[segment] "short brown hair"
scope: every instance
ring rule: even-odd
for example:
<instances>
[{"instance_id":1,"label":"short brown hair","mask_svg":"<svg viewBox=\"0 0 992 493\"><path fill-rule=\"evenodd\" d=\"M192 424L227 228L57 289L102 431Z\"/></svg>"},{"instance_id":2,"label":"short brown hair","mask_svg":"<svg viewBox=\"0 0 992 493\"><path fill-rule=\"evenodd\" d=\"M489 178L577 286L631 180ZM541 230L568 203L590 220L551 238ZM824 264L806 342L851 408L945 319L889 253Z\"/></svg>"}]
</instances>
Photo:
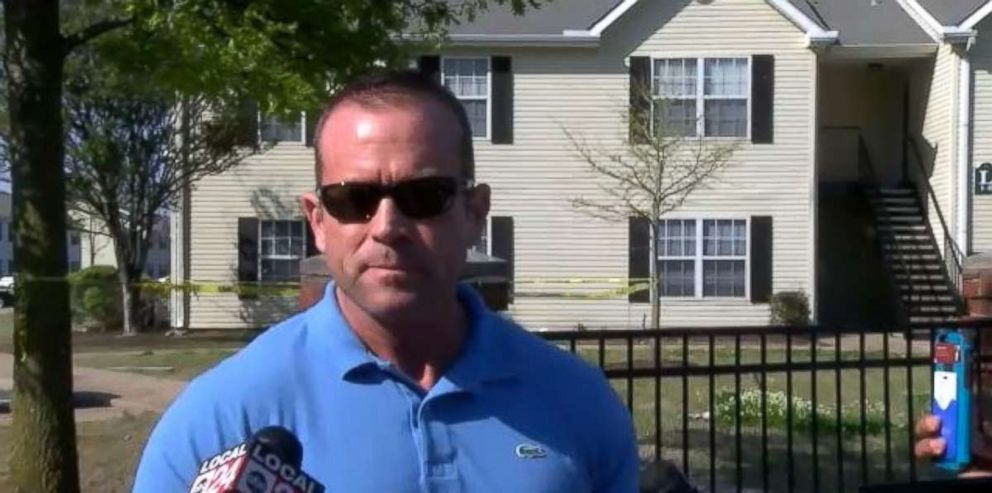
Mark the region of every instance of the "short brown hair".
<instances>
[{"instance_id":1,"label":"short brown hair","mask_svg":"<svg viewBox=\"0 0 992 493\"><path fill-rule=\"evenodd\" d=\"M434 100L453 113L460 127L460 152L462 177L469 179L474 178L474 154L471 127L464 107L452 93L435 79L416 70L378 72L359 77L338 90L325 105L316 126L313 145L315 152L315 174L317 186L321 186L322 170L322 159L319 143L322 130L333 111L344 102L352 102L364 107L388 107L404 100L422 102Z\"/></svg>"}]
</instances>

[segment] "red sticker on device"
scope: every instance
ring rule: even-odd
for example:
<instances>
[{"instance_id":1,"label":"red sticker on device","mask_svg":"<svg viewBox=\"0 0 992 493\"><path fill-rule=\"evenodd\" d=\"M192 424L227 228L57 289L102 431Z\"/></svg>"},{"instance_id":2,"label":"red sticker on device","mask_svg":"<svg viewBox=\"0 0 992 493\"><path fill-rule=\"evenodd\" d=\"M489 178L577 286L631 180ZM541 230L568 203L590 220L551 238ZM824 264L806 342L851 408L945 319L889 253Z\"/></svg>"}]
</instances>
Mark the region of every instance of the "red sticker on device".
<instances>
[{"instance_id":1,"label":"red sticker on device","mask_svg":"<svg viewBox=\"0 0 992 493\"><path fill-rule=\"evenodd\" d=\"M953 364L958 361L958 348L956 345L947 343L937 343L934 347L933 354L935 363L940 364Z\"/></svg>"}]
</instances>

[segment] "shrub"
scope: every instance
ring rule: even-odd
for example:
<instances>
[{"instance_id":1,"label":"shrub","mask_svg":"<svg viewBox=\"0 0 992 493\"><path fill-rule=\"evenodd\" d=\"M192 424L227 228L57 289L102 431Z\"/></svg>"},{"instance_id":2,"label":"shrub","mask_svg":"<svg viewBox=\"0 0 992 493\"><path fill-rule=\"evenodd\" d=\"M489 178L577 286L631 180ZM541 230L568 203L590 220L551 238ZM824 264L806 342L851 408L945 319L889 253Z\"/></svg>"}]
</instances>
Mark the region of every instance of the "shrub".
<instances>
[{"instance_id":1,"label":"shrub","mask_svg":"<svg viewBox=\"0 0 992 493\"><path fill-rule=\"evenodd\" d=\"M774 325L795 326L805 326L809 324L810 320L810 311L808 297L803 291L787 291L777 293L773 295L770 301L770 324Z\"/></svg>"},{"instance_id":2,"label":"shrub","mask_svg":"<svg viewBox=\"0 0 992 493\"><path fill-rule=\"evenodd\" d=\"M828 433L837 429L836 407L832 405L817 404L815 411L810 400L794 395L791 400L793 427L799 430L810 430L815 419L819 431ZM784 430L787 425L789 402L786 393L779 391L768 391L766 399L766 420L769 428ZM741 424L745 426L758 426L761 422L761 393L759 389L747 388L740 393ZM727 426L735 422L736 393L732 389L727 388L717 391L715 407L717 421ZM868 401L865 407L865 430L868 435L875 435L884 431L885 422L884 407L881 403ZM841 429L846 434L860 434L860 401L842 405ZM904 426L902 419L897 421L891 425L897 428Z\"/></svg>"},{"instance_id":3,"label":"shrub","mask_svg":"<svg viewBox=\"0 0 992 493\"><path fill-rule=\"evenodd\" d=\"M116 331L121 330L123 323L123 314L121 297L116 268L109 266L92 266L73 273L69 275L70 289L70 299L72 315L75 325L86 330Z\"/></svg>"}]
</instances>

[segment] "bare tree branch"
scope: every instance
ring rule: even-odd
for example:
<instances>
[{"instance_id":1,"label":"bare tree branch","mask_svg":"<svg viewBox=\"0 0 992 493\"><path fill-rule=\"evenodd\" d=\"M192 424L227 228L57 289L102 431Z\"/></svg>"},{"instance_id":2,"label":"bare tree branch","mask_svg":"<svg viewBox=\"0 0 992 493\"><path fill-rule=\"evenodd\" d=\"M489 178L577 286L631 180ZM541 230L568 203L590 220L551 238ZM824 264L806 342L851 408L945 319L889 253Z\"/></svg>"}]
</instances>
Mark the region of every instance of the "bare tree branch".
<instances>
[{"instance_id":1,"label":"bare tree branch","mask_svg":"<svg viewBox=\"0 0 992 493\"><path fill-rule=\"evenodd\" d=\"M631 132L624 137L622 146L617 150L613 146L591 145L582 137L563 127L563 131L577 157L588 166L591 175L597 179L601 194L598 198L578 197L571 199L571 205L588 216L609 221L625 221L632 217L644 220L650 225L650 258L656 258L659 225L663 216L681 208L693 193L705 188L721 174L733 157L738 144L685 136L683 130L660 120L639 119L633 120L626 108L621 115ZM660 319L657 264L652 260L650 272L650 292L652 327L658 327ZM665 101L647 95L654 103L656 113L664 114Z\"/></svg>"},{"instance_id":2,"label":"bare tree branch","mask_svg":"<svg viewBox=\"0 0 992 493\"><path fill-rule=\"evenodd\" d=\"M143 274L156 222L167 207L175 203L185 185L210 175L221 173L241 163L246 156L264 149L266 146L248 147L241 145L248 130L246 117L231 103L208 101L202 98L180 98L175 95L134 91L114 85L107 87L96 85L81 91L68 91L64 106L67 111L66 179L70 208L97 219L104 233L112 238L121 286L125 299L125 330L137 328L136 314L139 309L136 285Z\"/></svg>"},{"instance_id":3,"label":"bare tree branch","mask_svg":"<svg viewBox=\"0 0 992 493\"><path fill-rule=\"evenodd\" d=\"M126 17L128 18L108 19L92 24L81 30L66 36L63 39L63 53L68 54L78 47L99 36L114 30L128 25L135 21L133 17Z\"/></svg>"}]
</instances>

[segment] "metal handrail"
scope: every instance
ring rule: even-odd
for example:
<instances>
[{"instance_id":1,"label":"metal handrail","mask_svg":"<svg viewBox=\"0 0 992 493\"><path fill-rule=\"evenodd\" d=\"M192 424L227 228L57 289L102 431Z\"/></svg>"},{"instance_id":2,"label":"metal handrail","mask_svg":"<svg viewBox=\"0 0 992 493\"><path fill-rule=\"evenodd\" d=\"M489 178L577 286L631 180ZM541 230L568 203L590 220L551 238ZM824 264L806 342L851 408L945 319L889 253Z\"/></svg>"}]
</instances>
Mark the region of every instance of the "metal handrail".
<instances>
[{"instance_id":1,"label":"metal handrail","mask_svg":"<svg viewBox=\"0 0 992 493\"><path fill-rule=\"evenodd\" d=\"M857 130L858 147L858 156L859 178L863 181L866 174L870 184L880 189L881 182L878 174L872 162L868 148L860 129ZM911 270L904 256L899 255L897 260L893 255L889 260L896 260L902 272L906 277L907 281L905 284L909 291L910 300L916 293L916 286L911 277ZM890 226L894 224L891 215L885 206L874 208L882 213ZM904 303L898 303L898 309L901 313L904 320L908 322L911 318ZM889 274L890 285L897 286L894 275L889 269L885 269ZM882 247L882 243L879 243L879 249L883 259L887 256ZM894 233L890 230L888 234L894 237Z\"/></svg>"},{"instance_id":2,"label":"metal handrail","mask_svg":"<svg viewBox=\"0 0 992 493\"><path fill-rule=\"evenodd\" d=\"M916 167L920 174L928 196L934 205L934 209L940 222L943 233L944 243L944 255L945 273L955 288L954 297L959 309L964 307L961 297L961 272L964 255L951 234L938 200L923 166L923 159L918 147L918 141L912 135L907 135L905 141L915 158Z\"/></svg>"}]
</instances>

